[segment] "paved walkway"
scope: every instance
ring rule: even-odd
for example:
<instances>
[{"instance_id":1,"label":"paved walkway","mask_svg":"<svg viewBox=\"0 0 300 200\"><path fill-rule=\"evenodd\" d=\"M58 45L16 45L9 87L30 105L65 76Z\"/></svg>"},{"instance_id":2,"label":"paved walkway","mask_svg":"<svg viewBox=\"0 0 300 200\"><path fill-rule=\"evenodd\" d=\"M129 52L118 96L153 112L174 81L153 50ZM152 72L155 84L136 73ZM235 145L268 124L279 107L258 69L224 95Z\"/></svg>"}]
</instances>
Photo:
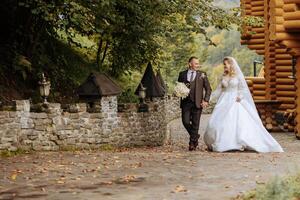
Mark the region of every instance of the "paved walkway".
<instances>
[{"instance_id":1,"label":"paved walkway","mask_svg":"<svg viewBox=\"0 0 300 200\"><path fill-rule=\"evenodd\" d=\"M81 199L130 200L142 199L149 200L181 200L185 199L206 200L214 199L218 200L233 198L241 192L254 188L258 184L262 184L272 177L299 171L300 155L300 141L295 139L294 135L290 133L277 133L273 135L287 152L280 154L275 153L265 154L260 154L247 152L243 153L212 153L203 151L187 152L187 136L179 120L174 120L172 124L172 145L164 147L121 150L114 152L47 152L21 155L9 158L0 158L0 199L55 199L74 200ZM202 119L201 130L205 126L209 116L205 115Z\"/></svg>"}]
</instances>

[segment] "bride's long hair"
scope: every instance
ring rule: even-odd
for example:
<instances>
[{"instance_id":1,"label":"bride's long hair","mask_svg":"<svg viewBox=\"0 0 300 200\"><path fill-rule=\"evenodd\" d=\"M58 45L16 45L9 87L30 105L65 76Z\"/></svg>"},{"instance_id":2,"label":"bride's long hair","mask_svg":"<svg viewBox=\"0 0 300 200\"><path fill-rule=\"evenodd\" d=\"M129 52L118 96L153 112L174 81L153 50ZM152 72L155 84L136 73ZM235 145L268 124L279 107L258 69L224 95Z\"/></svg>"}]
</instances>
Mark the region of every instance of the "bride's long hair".
<instances>
[{"instance_id":1,"label":"bride's long hair","mask_svg":"<svg viewBox=\"0 0 300 200\"><path fill-rule=\"evenodd\" d=\"M233 62L231 58L230 57L226 57L223 59L223 63L225 66L225 61L226 61L230 64L230 68L228 74L230 76L230 77L234 77L236 74L236 72L233 66ZM225 75L225 71L223 75L223 76L227 75L226 73Z\"/></svg>"}]
</instances>

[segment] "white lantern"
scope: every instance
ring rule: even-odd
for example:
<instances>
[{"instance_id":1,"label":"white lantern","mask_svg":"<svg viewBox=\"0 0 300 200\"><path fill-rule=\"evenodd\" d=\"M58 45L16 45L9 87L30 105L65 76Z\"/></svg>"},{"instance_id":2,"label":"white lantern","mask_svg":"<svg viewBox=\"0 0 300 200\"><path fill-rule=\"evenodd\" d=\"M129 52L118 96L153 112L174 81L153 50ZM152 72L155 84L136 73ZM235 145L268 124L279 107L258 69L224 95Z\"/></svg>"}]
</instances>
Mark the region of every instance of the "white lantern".
<instances>
[{"instance_id":1,"label":"white lantern","mask_svg":"<svg viewBox=\"0 0 300 200\"><path fill-rule=\"evenodd\" d=\"M146 88L144 87L143 86L141 82L140 85L139 92L140 102L138 111L141 112L148 112L148 106L145 102L146 94Z\"/></svg>"},{"instance_id":2,"label":"white lantern","mask_svg":"<svg viewBox=\"0 0 300 200\"><path fill-rule=\"evenodd\" d=\"M42 73L42 79L43 80L39 81L39 86L40 84L39 88L40 94L44 100L44 102L42 103L46 104L48 103L47 100L48 95L49 97L50 91L50 85L51 87L50 81L47 81L45 75L44 77L44 73Z\"/></svg>"},{"instance_id":3,"label":"white lantern","mask_svg":"<svg viewBox=\"0 0 300 200\"><path fill-rule=\"evenodd\" d=\"M141 82L139 92L139 96L143 101L146 97L146 88L144 87L143 86Z\"/></svg>"}]
</instances>

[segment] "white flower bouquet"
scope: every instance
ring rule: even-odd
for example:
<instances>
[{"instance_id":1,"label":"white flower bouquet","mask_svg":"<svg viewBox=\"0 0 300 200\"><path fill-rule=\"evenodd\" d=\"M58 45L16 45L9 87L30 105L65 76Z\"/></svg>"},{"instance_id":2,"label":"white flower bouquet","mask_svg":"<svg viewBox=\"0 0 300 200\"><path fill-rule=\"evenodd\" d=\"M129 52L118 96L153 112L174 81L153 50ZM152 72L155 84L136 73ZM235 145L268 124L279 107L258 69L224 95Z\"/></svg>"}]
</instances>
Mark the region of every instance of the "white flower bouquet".
<instances>
[{"instance_id":1,"label":"white flower bouquet","mask_svg":"<svg viewBox=\"0 0 300 200\"><path fill-rule=\"evenodd\" d=\"M174 89L174 94L178 97L184 98L188 96L190 91L190 90L185 84L181 82L177 82L177 83Z\"/></svg>"}]
</instances>

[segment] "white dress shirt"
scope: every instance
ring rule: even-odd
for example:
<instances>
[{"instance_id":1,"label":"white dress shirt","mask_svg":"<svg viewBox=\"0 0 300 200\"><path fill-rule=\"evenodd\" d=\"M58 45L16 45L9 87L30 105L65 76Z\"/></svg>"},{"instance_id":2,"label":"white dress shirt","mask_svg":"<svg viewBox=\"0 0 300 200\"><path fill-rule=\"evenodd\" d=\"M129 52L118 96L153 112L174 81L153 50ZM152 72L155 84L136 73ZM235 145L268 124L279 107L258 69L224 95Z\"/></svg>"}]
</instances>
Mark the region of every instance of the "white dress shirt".
<instances>
[{"instance_id":1,"label":"white dress shirt","mask_svg":"<svg viewBox=\"0 0 300 200\"><path fill-rule=\"evenodd\" d=\"M190 83L191 82L195 79L196 75L196 71L191 69L189 69L187 75L187 79Z\"/></svg>"}]
</instances>

